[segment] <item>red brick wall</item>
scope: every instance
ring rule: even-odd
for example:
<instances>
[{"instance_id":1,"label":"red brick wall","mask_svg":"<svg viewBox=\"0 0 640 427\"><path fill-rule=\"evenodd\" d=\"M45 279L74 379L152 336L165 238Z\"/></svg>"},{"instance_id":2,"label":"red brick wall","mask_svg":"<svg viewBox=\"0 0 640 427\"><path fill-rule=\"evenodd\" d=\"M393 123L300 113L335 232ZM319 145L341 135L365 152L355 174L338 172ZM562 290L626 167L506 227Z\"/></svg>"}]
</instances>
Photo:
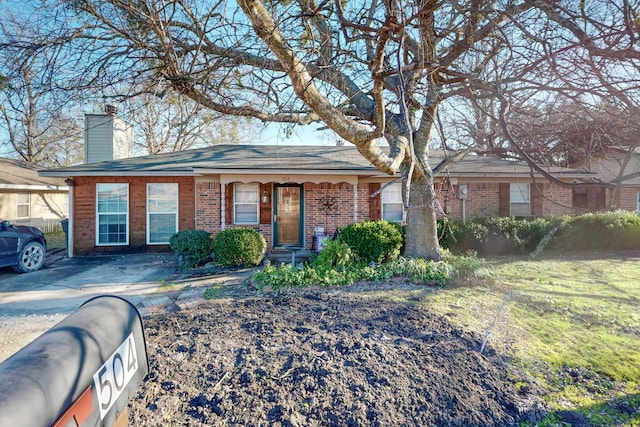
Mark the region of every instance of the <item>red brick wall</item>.
<instances>
[{"instance_id":1,"label":"red brick wall","mask_svg":"<svg viewBox=\"0 0 640 427\"><path fill-rule=\"evenodd\" d=\"M483 217L498 216L500 212L500 183L467 183L468 192L465 209L467 220ZM546 216L574 214L572 195L572 189L552 184L537 184L532 189L536 192L536 187L542 191L541 204L541 215ZM438 198L446 213L448 218L455 220L462 220L462 201L458 196L459 184L450 189L444 184L438 184L436 188Z\"/></svg>"},{"instance_id":2,"label":"red brick wall","mask_svg":"<svg viewBox=\"0 0 640 427\"><path fill-rule=\"evenodd\" d=\"M574 215L576 210L573 207L573 190L570 188L564 187L554 184L545 184L543 185L537 184L538 188L542 187L542 216Z\"/></svg>"},{"instance_id":3,"label":"red brick wall","mask_svg":"<svg viewBox=\"0 0 640 427\"><path fill-rule=\"evenodd\" d=\"M304 201L304 227L305 247L312 249L315 227L324 227L325 234L333 235L337 228L352 223L354 216L354 193L352 184L344 183L337 184L323 183L319 184L305 183L303 187ZM221 187L220 183L198 182L196 186L196 214L195 227L215 234L221 230L221 212L220 205ZM358 220L368 219L370 207L369 184L360 184L358 188ZM271 222L250 226L262 233L266 239L269 250L273 248L273 227ZM325 208L325 202L330 199L335 199L335 208L328 213ZM237 227L233 224L225 221L225 228ZM226 203L232 207L233 203ZM232 182L228 186L233 186Z\"/></svg>"},{"instance_id":4,"label":"red brick wall","mask_svg":"<svg viewBox=\"0 0 640 427\"><path fill-rule=\"evenodd\" d=\"M313 247L313 235L317 226L324 227L325 233L330 236L334 234L337 228L354 222L354 189L352 184L344 183L337 184L323 183L319 184L309 183L304 183L304 190L305 236L306 238L305 245L308 249ZM324 203L327 198L335 198L336 204L334 209L328 212L324 209ZM365 203L365 199L358 190L358 209ZM366 202L368 204L368 196Z\"/></svg>"},{"instance_id":5,"label":"red brick wall","mask_svg":"<svg viewBox=\"0 0 640 427\"><path fill-rule=\"evenodd\" d=\"M640 192L640 187L624 187L620 189L620 204L619 208L624 210L631 211L636 211L636 194Z\"/></svg>"},{"instance_id":6,"label":"red brick wall","mask_svg":"<svg viewBox=\"0 0 640 427\"><path fill-rule=\"evenodd\" d=\"M492 216L497 216L499 212L499 183L468 183L467 186L468 190L465 209L465 215L468 220L474 218ZM443 185L438 192L439 200L446 213L448 218L454 220L463 220L463 202L458 196L458 190L459 186L456 185L451 189Z\"/></svg>"},{"instance_id":7,"label":"red brick wall","mask_svg":"<svg viewBox=\"0 0 640 427\"><path fill-rule=\"evenodd\" d=\"M128 248L143 248L151 250L167 250L167 245L146 246L146 183L179 183L179 230L194 228L194 178L188 177L74 177L73 201L74 207L73 235L74 239L74 255L84 255L99 252L122 251ZM129 246L96 246L96 183L129 183Z\"/></svg>"},{"instance_id":8,"label":"red brick wall","mask_svg":"<svg viewBox=\"0 0 640 427\"><path fill-rule=\"evenodd\" d=\"M146 247L146 184L157 182L175 182L179 184L180 229L201 229L215 234L221 230L221 185L217 182L196 182L190 177L121 177L115 178L83 177L74 179L74 207L75 211L74 232L74 248L77 255L108 250L123 250L122 246L95 247L95 197L96 183L129 183L130 248ZM354 222L354 197L352 184L305 183L303 187L304 197L305 247L313 248L313 235L317 226L324 227L326 234L332 235L338 228ZM468 183L468 197L466 201L466 219L488 216L495 216L499 214L500 183ZM538 186L542 189L541 207L543 215L573 214L572 203L572 190L555 185L546 184ZM462 201L458 197L458 184L450 188L445 182L436 183L436 191L440 205L450 219L462 220ZM370 220L373 203L370 195L380 184L360 183L357 189L357 221ZM624 209L635 210L635 192L639 189L624 189L621 199ZM252 226L263 234L270 250L273 245L273 228L271 222ZM334 198L336 202L335 209L329 212L325 211L324 203L329 198ZM226 222L226 228L235 226ZM154 249L167 247L150 246Z\"/></svg>"},{"instance_id":9,"label":"red brick wall","mask_svg":"<svg viewBox=\"0 0 640 427\"><path fill-rule=\"evenodd\" d=\"M213 233L219 232L221 228L221 184L217 182L197 182L195 185L195 229L204 230Z\"/></svg>"}]
</instances>

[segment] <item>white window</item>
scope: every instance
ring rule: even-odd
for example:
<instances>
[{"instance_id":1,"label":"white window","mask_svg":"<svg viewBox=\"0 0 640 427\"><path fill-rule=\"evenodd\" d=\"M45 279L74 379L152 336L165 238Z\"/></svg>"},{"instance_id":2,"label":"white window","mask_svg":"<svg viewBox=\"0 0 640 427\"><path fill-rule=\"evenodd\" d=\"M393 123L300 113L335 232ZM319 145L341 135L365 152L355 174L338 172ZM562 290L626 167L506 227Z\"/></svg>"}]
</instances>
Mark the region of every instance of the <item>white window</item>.
<instances>
[{"instance_id":1,"label":"white window","mask_svg":"<svg viewBox=\"0 0 640 427\"><path fill-rule=\"evenodd\" d=\"M640 215L640 193L636 193L636 213Z\"/></svg>"},{"instance_id":2,"label":"white window","mask_svg":"<svg viewBox=\"0 0 640 427\"><path fill-rule=\"evenodd\" d=\"M147 244L168 244L171 236L177 232L178 226L178 183L149 183L147 186Z\"/></svg>"},{"instance_id":3,"label":"white window","mask_svg":"<svg viewBox=\"0 0 640 427\"><path fill-rule=\"evenodd\" d=\"M234 224L259 224L259 185L256 183L246 184L240 183L236 183L234 187Z\"/></svg>"},{"instance_id":4,"label":"white window","mask_svg":"<svg viewBox=\"0 0 640 427\"><path fill-rule=\"evenodd\" d=\"M530 184L516 183L510 183L510 216L531 216L530 188Z\"/></svg>"},{"instance_id":5,"label":"white window","mask_svg":"<svg viewBox=\"0 0 640 427\"><path fill-rule=\"evenodd\" d=\"M30 218L30 193L17 193L17 213L16 218Z\"/></svg>"},{"instance_id":6,"label":"white window","mask_svg":"<svg viewBox=\"0 0 640 427\"><path fill-rule=\"evenodd\" d=\"M128 245L128 184L97 184L96 195L96 245Z\"/></svg>"},{"instance_id":7,"label":"white window","mask_svg":"<svg viewBox=\"0 0 640 427\"><path fill-rule=\"evenodd\" d=\"M402 183L398 182L385 187L382 193L382 219L395 222L402 222L403 218Z\"/></svg>"}]
</instances>

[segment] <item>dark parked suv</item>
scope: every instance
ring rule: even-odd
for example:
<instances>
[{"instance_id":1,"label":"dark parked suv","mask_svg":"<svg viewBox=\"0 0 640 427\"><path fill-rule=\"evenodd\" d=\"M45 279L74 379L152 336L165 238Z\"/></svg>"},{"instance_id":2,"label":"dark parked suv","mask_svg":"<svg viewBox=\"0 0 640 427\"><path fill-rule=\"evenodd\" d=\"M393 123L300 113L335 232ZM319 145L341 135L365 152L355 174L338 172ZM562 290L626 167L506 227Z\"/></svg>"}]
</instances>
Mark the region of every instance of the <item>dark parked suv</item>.
<instances>
[{"instance_id":1,"label":"dark parked suv","mask_svg":"<svg viewBox=\"0 0 640 427\"><path fill-rule=\"evenodd\" d=\"M46 250L46 241L43 232L35 227L11 225L9 221L0 221L0 267L12 266L16 271L24 273L34 271L39 269L44 265Z\"/></svg>"}]
</instances>

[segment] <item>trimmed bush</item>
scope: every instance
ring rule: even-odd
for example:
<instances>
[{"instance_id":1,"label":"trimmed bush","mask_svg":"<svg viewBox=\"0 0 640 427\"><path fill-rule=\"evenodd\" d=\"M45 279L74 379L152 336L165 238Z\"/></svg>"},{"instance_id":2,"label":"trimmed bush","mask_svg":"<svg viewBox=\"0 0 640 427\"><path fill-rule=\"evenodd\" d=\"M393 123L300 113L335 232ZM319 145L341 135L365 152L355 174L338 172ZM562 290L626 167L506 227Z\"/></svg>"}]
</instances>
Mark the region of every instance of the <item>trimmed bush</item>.
<instances>
[{"instance_id":1,"label":"trimmed bush","mask_svg":"<svg viewBox=\"0 0 640 427\"><path fill-rule=\"evenodd\" d=\"M568 219L568 226L563 228L552 241L551 248L558 250L615 250L636 249L640 248L640 217L633 212L625 211L591 213Z\"/></svg>"},{"instance_id":2,"label":"trimmed bush","mask_svg":"<svg viewBox=\"0 0 640 427\"><path fill-rule=\"evenodd\" d=\"M563 216L559 217L544 217L527 219L508 217L499 217L483 218L463 223L443 221L439 222L440 242L443 247L458 253L464 253L471 250L483 255L528 253L533 257L546 249L557 250L617 250L640 249L640 216L630 211L615 211L584 214L576 217Z\"/></svg>"},{"instance_id":3,"label":"trimmed bush","mask_svg":"<svg viewBox=\"0 0 640 427\"><path fill-rule=\"evenodd\" d=\"M385 220L367 221L351 224L339 230L337 240L345 243L365 262L372 262L379 263L393 259L399 256L403 242L402 235L397 226Z\"/></svg>"},{"instance_id":4,"label":"trimmed bush","mask_svg":"<svg viewBox=\"0 0 640 427\"><path fill-rule=\"evenodd\" d=\"M211 234L203 230L182 230L172 236L169 241L171 249L179 255L182 259L181 266L186 269L194 267L203 264L211 259Z\"/></svg>"},{"instance_id":5,"label":"trimmed bush","mask_svg":"<svg viewBox=\"0 0 640 427\"><path fill-rule=\"evenodd\" d=\"M442 224L441 245L458 253L474 251L484 255L528 253L534 251L540 243L549 233L558 228L559 224L566 220L562 218L545 217L526 219L510 217L492 217L488 218L482 218L462 223L447 222Z\"/></svg>"},{"instance_id":6,"label":"trimmed bush","mask_svg":"<svg viewBox=\"0 0 640 427\"><path fill-rule=\"evenodd\" d=\"M266 253L267 244L262 234L253 229L245 228L237 228L224 230L218 233L214 239L213 246L216 262L224 266L241 266L248 267L257 265L261 263Z\"/></svg>"}]
</instances>

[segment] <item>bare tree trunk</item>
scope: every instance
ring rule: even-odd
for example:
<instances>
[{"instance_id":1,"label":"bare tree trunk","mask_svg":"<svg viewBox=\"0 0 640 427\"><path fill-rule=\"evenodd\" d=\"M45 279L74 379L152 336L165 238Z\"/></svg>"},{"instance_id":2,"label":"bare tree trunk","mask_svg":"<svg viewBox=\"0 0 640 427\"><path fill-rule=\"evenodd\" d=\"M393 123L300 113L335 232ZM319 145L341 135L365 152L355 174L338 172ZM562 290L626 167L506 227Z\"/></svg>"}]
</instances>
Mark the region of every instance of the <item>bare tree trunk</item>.
<instances>
[{"instance_id":1,"label":"bare tree trunk","mask_svg":"<svg viewBox=\"0 0 640 427\"><path fill-rule=\"evenodd\" d=\"M421 174L415 174L411 183L411 187L407 217L406 233L409 238L406 239L406 244L404 256L409 257L417 257L435 260L440 260L440 255L437 228L436 205L436 197L434 189L433 180L428 177Z\"/></svg>"}]
</instances>

